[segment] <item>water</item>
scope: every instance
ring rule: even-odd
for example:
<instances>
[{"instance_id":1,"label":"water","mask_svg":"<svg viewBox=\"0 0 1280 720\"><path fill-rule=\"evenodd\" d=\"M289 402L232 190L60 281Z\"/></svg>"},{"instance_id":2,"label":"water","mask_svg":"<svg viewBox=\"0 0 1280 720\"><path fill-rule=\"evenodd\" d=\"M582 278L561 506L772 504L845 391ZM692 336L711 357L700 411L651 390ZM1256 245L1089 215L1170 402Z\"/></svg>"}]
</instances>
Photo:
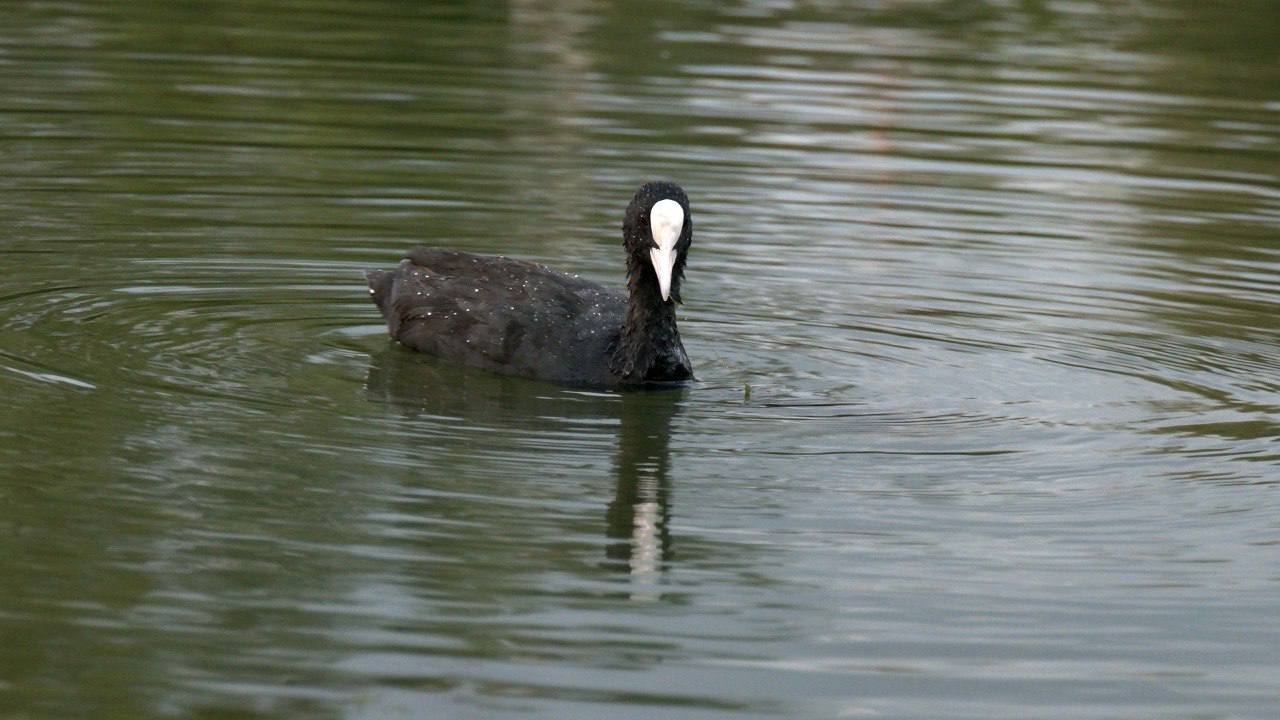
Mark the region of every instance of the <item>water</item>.
<instances>
[{"instance_id":1,"label":"water","mask_svg":"<svg viewBox=\"0 0 1280 720\"><path fill-rule=\"evenodd\" d=\"M216 4L21 2L0 6L0 704L1 717L488 718L492 717L1275 718L1280 687L1280 81L1280 11L1273 2L614 3L466 5L291 0ZM620 286L622 207L644 179L678 179L691 193L695 231L680 326L700 380L682 391L620 395L574 391L444 367L389 345L359 276L419 242L527 257Z\"/></svg>"}]
</instances>

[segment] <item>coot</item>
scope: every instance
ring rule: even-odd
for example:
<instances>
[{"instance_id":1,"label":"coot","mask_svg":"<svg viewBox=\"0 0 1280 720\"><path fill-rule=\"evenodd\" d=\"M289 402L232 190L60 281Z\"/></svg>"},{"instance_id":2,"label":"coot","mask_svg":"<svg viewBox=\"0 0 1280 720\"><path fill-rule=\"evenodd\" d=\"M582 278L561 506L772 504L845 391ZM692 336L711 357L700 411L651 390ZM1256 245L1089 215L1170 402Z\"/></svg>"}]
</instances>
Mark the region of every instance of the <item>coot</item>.
<instances>
[{"instance_id":1,"label":"coot","mask_svg":"<svg viewBox=\"0 0 1280 720\"><path fill-rule=\"evenodd\" d=\"M640 187L624 213L623 243L627 256L627 295L532 262L422 247L411 250L396 269L366 272L372 298L386 319L391 337L409 347L425 353L491 371L578 386L610 388L690 380L692 369L677 330L675 308L693 231L687 195L677 184L653 181Z\"/></svg>"}]
</instances>

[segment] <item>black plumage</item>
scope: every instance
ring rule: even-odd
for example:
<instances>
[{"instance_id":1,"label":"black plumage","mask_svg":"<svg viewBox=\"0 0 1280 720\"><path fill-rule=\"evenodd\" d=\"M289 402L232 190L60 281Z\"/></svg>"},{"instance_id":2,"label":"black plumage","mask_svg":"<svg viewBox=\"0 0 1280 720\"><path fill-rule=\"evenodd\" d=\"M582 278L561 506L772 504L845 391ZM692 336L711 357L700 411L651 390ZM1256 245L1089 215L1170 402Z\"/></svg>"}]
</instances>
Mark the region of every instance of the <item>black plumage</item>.
<instances>
[{"instance_id":1,"label":"black plumage","mask_svg":"<svg viewBox=\"0 0 1280 720\"><path fill-rule=\"evenodd\" d=\"M627 295L532 262L429 248L414 248L395 270L366 272L372 297L386 319L391 337L410 348L449 360L496 372L571 385L612 388L692 379L692 369L678 333L675 311L693 229L685 191L672 183L648 183L640 188L625 211L622 238L627 255ZM673 201L683 213L679 227L665 219L681 216L669 202L651 215L654 206L665 200ZM669 271L667 298L663 297L660 265Z\"/></svg>"}]
</instances>

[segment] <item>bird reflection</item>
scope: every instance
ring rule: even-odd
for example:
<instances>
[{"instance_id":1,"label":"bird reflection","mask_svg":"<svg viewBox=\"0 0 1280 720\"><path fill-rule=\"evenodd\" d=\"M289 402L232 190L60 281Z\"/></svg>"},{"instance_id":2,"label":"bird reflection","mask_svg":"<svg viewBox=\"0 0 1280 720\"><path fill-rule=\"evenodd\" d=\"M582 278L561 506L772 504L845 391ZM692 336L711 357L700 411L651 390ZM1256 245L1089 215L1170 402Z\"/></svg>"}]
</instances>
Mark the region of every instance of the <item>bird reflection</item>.
<instances>
[{"instance_id":1,"label":"bird reflection","mask_svg":"<svg viewBox=\"0 0 1280 720\"><path fill-rule=\"evenodd\" d=\"M584 393L536 382L482 373L423 358L391 347L371 357L365 388L372 399L392 404L408 416L454 419L483 426L509 426L533 433L548 417L590 422L591 427L606 427L617 422L617 448L613 463L614 495L605 512L605 568L630 575L632 599L657 599L662 575L674 552L669 520L671 490L669 442L672 424L688 392L680 386L622 393Z\"/></svg>"},{"instance_id":2,"label":"bird reflection","mask_svg":"<svg viewBox=\"0 0 1280 720\"><path fill-rule=\"evenodd\" d=\"M622 397L619 443L615 465L615 495L607 510L607 538L606 555L612 567L629 573L634 581L633 598L656 598L661 573L672 556L672 541L669 524L670 514L669 440L671 423L679 409L684 390L670 390L627 394Z\"/></svg>"}]
</instances>

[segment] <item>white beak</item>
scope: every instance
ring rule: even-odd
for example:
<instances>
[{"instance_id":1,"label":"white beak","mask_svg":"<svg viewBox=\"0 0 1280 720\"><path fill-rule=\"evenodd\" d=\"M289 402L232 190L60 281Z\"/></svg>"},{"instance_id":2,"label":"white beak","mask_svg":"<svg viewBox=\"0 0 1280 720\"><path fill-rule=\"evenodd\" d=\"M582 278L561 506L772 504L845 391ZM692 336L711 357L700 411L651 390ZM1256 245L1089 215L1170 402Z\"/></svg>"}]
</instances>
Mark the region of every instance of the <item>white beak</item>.
<instances>
[{"instance_id":1,"label":"white beak","mask_svg":"<svg viewBox=\"0 0 1280 720\"><path fill-rule=\"evenodd\" d=\"M652 234L656 247L650 250L651 261L658 279L663 302L669 300L673 269L677 255L675 247L682 230L684 219L683 209L679 203L670 199L664 199L654 204L650 211L650 221Z\"/></svg>"}]
</instances>

